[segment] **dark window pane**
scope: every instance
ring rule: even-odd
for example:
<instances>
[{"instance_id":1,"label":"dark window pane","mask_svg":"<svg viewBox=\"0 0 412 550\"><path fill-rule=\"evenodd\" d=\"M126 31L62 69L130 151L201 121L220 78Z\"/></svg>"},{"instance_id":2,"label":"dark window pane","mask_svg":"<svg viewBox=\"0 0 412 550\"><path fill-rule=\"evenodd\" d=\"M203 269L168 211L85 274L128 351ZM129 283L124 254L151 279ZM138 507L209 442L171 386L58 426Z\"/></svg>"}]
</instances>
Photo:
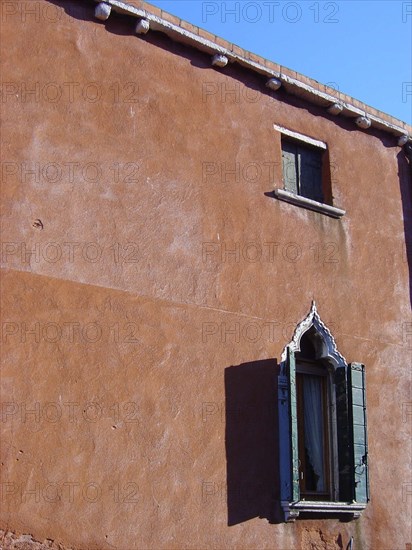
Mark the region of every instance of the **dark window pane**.
<instances>
[{"instance_id":1,"label":"dark window pane","mask_svg":"<svg viewBox=\"0 0 412 550\"><path fill-rule=\"evenodd\" d=\"M317 150L301 147L298 148L299 163L299 194L305 197L319 202L323 202L322 183L322 171L321 152Z\"/></svg>"}]
</instances>

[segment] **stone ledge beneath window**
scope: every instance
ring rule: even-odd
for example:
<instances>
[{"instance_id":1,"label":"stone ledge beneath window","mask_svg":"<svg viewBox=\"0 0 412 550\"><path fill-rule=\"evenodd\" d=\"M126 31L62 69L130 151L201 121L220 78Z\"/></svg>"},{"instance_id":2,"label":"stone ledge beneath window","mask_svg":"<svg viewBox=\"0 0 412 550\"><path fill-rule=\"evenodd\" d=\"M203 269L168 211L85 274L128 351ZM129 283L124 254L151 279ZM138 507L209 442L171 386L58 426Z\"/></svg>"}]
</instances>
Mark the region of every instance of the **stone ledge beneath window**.
<instances>
[{"instance_id":1,"label":"stone ledge beneath window","mask_svg":"<svg viewBox=\"0 0 412 550\"><path fill-rule=\"evenodd\" d=\"M340 218L347 213L346 211L329 205L318 202L282 189L275 189L274 192L275 197L279 199L290 203L299 206L321 213L328 215L335 218Z\"/></svg>"},{"instance_id":2,"label":"stone ledge beneath window","mask_svg":"<svg viewBox=\"0 0 412 550\"><path fill-rule=\"evenodd\" d=\"M292 522L299 517L300 513L332 514L343 514L352 516L354 519L359 518L361 514L366 507L366 503L356 503L312 501L300 501L291 503L287 502L282 502L282 506L285 516L285 522Z\"/></svg>"}]
</instances>

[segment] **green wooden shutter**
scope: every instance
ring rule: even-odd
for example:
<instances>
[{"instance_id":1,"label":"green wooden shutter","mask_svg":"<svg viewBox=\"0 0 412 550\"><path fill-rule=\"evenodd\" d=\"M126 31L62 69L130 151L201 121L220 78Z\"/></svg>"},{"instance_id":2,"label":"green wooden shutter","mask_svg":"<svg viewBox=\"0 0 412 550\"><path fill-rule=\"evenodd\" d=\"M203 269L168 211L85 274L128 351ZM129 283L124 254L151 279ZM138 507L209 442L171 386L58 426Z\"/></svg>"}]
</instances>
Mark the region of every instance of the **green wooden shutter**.
<instances>
[{"instance_id":1,"label":"green wooden shutter","mask_svg":"<svg viewBox=\"0 0 412 550\"><path fill-rule=\"evenodd\" d=\"M339 501L344 502L352 501L353 497L353 472L351 455L350 451L351 447L351 441L349 429L349 415L347 371L345 367L338 367L335 373L336 412L338 455L339 485Z\"/></svg>"},{"instance_id":2,"label":"green wooden shutter","mask_svg":"<svg viewBox=\"0 0 412 550\"><path fill-rule=\"evenodd\" d=\"M305 197L319 202L323 202L322 179L322 169L321 152L317 150L299 146L298 148L299 170L299 185L300 189L299 194Z\"/></svg>"},{"instance_id":3,"label":"green wooden shutter","mask_svg":"<svg viewBox=\"0 0 412 550\"><path fill-rule=\"evenodd\" d=\"M348 371L349 399L349 421L351 432L353 469L354 473L354 501L366 504L369 500L368 454L367 437L366 402L365 379L365 369L364 365L357 363L350 363Z\"/></svg>"},{"instance_id":4,"label":"green wooden shutter","mask_svg":"<svg viewBox=\"0 0 412 550\"><path fill-rule=\"evenodd\" d=\"M298 445L297 409L296 396L296 368L295 353L288 346L288 376L289 384L290 406L290 427L291 441L290 460L291 482L291 491L292 501L297 501L300 499L299 480L299 468Z\"/></svg>"},{"instance_id":5,"label":"green wooden shutter","mask_svg":"<svg viewBox=\"0 0 412 550\"><path fill-rule=\"evenodd\" d=\"M293 143L285 141L282 141L282 160L283 176L284 188L288 191L298 194L298 171L297 150L297 146Z\"/></svg>"}]
</instances>

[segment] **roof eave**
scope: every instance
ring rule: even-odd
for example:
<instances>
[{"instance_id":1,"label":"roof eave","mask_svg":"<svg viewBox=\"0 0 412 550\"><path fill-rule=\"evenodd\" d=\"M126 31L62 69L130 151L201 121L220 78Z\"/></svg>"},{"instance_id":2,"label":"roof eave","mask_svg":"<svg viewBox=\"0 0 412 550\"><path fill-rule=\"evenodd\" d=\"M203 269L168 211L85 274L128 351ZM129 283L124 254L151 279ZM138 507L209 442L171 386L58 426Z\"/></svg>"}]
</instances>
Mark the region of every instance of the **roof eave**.
<instances>
[{"instance_id":1,"label":"roof eave","mask_svg":"<svg viewBox=\"0 0 412 550\"><path fill-rule=\"evenodd\" d=\"M108 6L108 14L112 10L118 13L132 16L138 19L147 21L149 28L163 33L174 40L191 46L212 56L219 54L225 56L230 63L236 63L269 79L274 78L279 80L286 92L303 99L313 104L328 109L337 104L340 111L339 116L358 120L360 117L367 120L365 129L372 127L391 134L404 141L398 145L403 145L407 140L412 141L411 130L406 124L400 121L390 122L368 111L368 106L364 105L360 108L351 103L342 101L341 99L281 72L274 71L262 64L242 56L212 41L207 39L146 10L118 0L94 0L98 5Z\"/></svg>"}]
</instances>

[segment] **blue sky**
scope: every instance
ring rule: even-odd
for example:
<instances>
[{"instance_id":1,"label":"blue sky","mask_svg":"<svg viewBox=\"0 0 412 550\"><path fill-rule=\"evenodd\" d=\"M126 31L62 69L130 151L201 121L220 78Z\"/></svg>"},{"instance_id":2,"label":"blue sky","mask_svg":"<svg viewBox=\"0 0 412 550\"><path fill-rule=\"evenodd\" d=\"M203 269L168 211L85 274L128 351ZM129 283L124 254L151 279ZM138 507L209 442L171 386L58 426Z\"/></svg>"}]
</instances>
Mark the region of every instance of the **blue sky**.
<instances>
[{"instance_id":1,"label":"blue sky","mask_svg":"<svg viewBox=\"0 0 412 550\"><path fill-rule=\"evenodd\" d=\"M322 1L307 0L301 1L257 1L151 0L152 4L275 62L329 85L412 125L412 1L366 1L362 0Z\"/></svg>"}]
</instances>

